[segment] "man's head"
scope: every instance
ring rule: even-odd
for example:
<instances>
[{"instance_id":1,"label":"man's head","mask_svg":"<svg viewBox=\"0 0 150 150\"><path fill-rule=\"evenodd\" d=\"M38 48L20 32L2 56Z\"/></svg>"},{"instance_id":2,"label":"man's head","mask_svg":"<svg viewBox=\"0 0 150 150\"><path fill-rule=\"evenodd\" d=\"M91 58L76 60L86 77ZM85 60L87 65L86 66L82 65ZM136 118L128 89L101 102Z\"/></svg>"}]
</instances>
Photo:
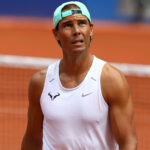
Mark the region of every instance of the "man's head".
<instances>
[{"instance_id":1,"label":"man's head","mask_svg":"<svg viewBox=\"0 0 150 150\"><path fill-rule=\"evenodd\" d=\"M54 28L57 29L58 27L59 22L64 18L68 16L74 15L77 14L75 15L79 14L84 16L87 17L88 20L91 25L91 19L90 14L87 8L83 3L76 1L69 1L71 2L67 2L62 4L58 7L56 9L54 13L53 20Z\"/></svg>"},{"instance_id":2,"label":"man's head","mask_svg":"<svg viewBox=\"0 0 150 150\"><path fill-rule=\"evenodd\" d=\"M83 50L88 49L89 46L92 40L92 34L93 24L92 26L90 15L88 10L85 5L80 2L73 1L70 2L64 3L57 8L56 9L54 13L53 24L54 22L54 27L53 32L56 39L61 47L65 50Z\"/></svg>"}]
</instances>

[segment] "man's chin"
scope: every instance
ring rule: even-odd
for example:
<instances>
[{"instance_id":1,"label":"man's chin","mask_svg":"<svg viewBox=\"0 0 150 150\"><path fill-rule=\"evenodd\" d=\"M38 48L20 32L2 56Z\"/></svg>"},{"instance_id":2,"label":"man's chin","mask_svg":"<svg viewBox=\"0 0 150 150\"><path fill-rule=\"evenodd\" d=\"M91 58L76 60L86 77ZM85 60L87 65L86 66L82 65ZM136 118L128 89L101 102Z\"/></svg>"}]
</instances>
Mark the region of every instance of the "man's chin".
<instances>
[{"instance_id":1,"label":"man's chin","mask_svg":"<svg viewBox=\"0 0 150 150\"><path fill-rule=\"evenodd\" d=\"M71 51L74 52L78 52L76 53L81 52L87 51L86 50L86 48L84 47L75 47L74 49L73 47Z\"/></svg>"},{"instance_id":2,"label":"man's chin","mask_svg":"<svg viewBox=\"0 0 150 150\"><path fill-rule=\"evenodd\" d=\"M79 48L81 49L73 49L72 52L73 53L79 54L85 52L87 50L83 49Z\"/></svg>"}]
</instances>

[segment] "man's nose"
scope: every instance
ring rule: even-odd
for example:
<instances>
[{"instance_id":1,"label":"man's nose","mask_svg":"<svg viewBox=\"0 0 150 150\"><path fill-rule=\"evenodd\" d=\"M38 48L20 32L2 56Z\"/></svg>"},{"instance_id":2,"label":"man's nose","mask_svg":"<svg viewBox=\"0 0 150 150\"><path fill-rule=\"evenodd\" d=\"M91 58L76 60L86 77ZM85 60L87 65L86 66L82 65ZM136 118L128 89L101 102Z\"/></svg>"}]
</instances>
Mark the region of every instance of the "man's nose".
<instances>
[{"instance_id":1,"label":"man's nose","mask_svg":"<svg viewBox=\"0 0 150 150\"><path fill-rule=\"evenodd\" d=\"M80 34L80 29L78 25L74 25L73 28L73 34L76 35Z\"/></svg>"}]
</instances>

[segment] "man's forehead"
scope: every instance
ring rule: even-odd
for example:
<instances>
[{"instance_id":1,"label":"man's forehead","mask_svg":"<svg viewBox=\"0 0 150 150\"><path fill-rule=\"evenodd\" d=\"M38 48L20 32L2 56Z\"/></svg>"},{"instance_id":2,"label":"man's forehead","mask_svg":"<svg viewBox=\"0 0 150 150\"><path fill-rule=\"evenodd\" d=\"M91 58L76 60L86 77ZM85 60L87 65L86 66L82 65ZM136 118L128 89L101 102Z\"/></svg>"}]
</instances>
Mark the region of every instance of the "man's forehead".
<instances>
[{"instance_id":1,"label":"man's forehead","mask_svg":"<svg viewBox=\"0 0 150 150\"><path fill-rule=\"evenodd\" d=\"M77 21L80 20L84 20L88 21L87 17L86 17L82 15L73 15L66 17L61 20L60 23L69 22Z\"/></svg>"}]
</instances>

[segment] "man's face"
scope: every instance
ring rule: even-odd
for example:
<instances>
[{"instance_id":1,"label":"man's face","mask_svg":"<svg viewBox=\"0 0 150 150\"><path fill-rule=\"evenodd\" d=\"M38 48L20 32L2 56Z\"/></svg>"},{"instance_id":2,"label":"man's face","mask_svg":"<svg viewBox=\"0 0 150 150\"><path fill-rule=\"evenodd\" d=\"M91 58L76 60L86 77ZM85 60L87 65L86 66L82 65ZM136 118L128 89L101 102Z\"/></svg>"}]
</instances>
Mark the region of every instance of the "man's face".
<instances>
[{"instance_id":1,"label":"man's face","mask_svg":"<svg viewBox=\"0 0 150 150\"><path fill-rule=\"evenodd\" d=\"M65 18L59 22L59 28L57 32L55 29L54 33L55 33L56 40L59 40L63 49L63 50L68 51L80 51L87 50L89 46L90 40L90 36L92 36L92 32L93 26L90 26L88 19L85 16L81 15L73 15Z\"/></svg>"}]
</instances>

